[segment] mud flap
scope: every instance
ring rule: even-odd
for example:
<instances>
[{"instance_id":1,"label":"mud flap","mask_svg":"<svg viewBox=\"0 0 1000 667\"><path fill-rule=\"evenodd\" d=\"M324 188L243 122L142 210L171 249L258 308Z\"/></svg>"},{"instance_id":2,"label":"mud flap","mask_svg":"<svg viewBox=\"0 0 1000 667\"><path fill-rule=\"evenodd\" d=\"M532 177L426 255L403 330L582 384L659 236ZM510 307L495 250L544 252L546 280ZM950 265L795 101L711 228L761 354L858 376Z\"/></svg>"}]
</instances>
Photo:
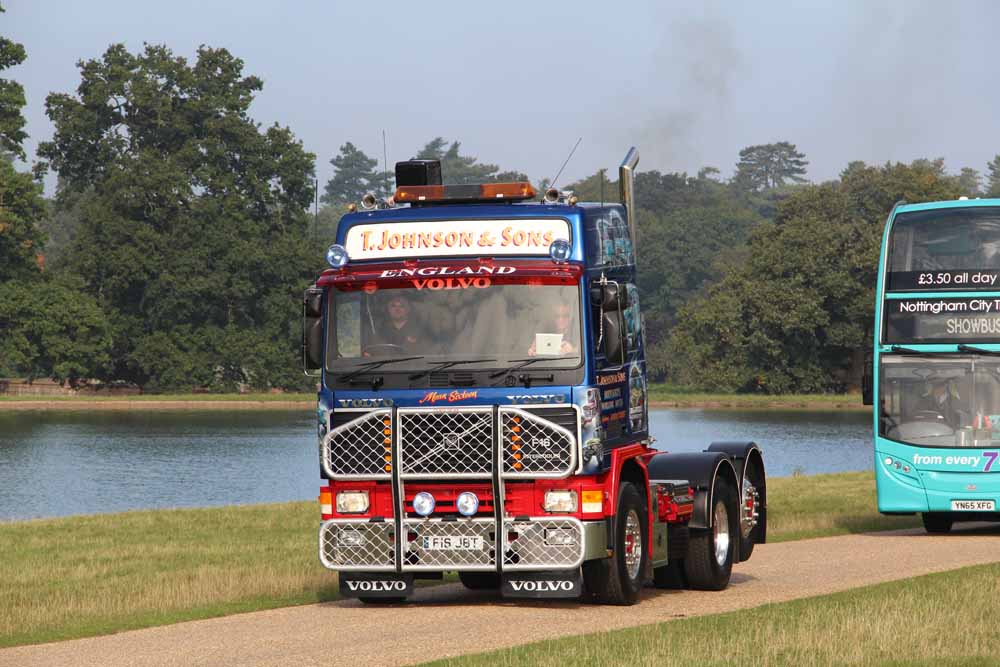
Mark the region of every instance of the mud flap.
<instances>
[{"instance_id":1,"label":"mud flap","mask_svg":"<svg viewBox=\"0 0 1000 667\"><path fill-rule=\"evenodd\" d=\"M413 593L413 583L414 579L412 574L381 573L365 573L343 572L339 574L340 596L347 598L365 597L370 598L392 598L407 597Z\"/></svg>"},{"instance_id":2,"label":"mud flap","mask_svg":"<svg viewBox=\"0 0 1000 667\"><path fill-rule=\"evenodd\" d=\"M567 571L535 572L524 572L506 573L502 575L501 592L504 598L531 598L535 599L568 598L579 598L582 592L582 580L581 569L577 569Z\"/></svg>"}]
</instances>

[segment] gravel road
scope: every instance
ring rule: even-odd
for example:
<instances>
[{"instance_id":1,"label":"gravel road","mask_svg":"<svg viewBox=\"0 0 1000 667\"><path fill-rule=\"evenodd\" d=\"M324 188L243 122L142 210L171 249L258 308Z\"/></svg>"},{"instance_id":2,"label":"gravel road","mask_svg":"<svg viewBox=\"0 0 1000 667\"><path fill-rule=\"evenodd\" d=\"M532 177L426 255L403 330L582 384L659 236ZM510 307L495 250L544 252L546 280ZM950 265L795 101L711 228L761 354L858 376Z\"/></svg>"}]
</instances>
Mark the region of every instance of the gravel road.
<instances>
[{"instance_id":1,"label":"gravel road","mask_svg":"<svg viewBox=\"0 0 1000 667\"><path fill-rule=\"evenodd\" d=\"M662 591L647 589L640 604L633 607L608 607L566 602L503 601L491 595L466 591L459 583L420 589L412 602L402 605L371 607L350 601L302 606L184 623L100 637L0 650L0 665L33 666L67 665L84 666L207 665L391 665L406 664L590 631L648 624L682 617L729 611L1000 560L1000 527L970 524L945 536L929 536L915 530L833 537L759 546L751 561L736 566L731 586L724 592Z\"/></svg>"}]
</instances>

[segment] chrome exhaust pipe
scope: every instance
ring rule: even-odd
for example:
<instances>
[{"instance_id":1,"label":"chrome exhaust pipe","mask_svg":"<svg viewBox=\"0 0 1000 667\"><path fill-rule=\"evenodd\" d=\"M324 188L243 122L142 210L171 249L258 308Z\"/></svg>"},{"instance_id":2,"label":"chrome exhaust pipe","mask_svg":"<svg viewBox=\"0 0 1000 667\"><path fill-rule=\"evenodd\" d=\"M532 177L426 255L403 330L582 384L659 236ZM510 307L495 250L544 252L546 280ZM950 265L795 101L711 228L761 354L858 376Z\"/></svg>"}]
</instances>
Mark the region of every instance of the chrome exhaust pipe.
<instances>
[{"instance_id":1,"label":"chrome exhaust pipe","mask_svg":"<svg viewBox=\"0 0 1000 667\"><path fill-rule=\"evenodd\" d=\"M637 243L637 226L635 209L634 186L634 174L635 168L639 161L639 153L635 147L631 147L626 155L619 168L619 180L621 200L626 210L633 248Z\"/></svg>"}]
</instances>

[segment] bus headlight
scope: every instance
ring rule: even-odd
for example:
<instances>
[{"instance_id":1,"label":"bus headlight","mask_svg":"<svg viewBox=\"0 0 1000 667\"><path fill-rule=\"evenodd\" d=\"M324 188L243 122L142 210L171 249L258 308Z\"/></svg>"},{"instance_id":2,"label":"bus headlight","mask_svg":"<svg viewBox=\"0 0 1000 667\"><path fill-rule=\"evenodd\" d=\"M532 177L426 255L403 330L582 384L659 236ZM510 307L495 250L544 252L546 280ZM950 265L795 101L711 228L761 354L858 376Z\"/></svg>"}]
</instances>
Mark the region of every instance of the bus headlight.
<instances>
[{"instance_id":1,"label":"bus headlight","mask_svg":"<svg viewBox=\"0 0 1000 667\"><path fill-rule=\"evenodd\" d=\"M345 247L338 244L334 244L329 247L326 254L327 261L332 268L341 268L347 264L349 260L349 256Z\"/></svg>"},{"instance_id":2,"label":"bus headlight","mask_svg":"<svg viewBox=\"0 0 1000 667\"><path fill-rule=\"evenodd\" d=\"M362 513L367 512L370 504L368 491L346 491L342 492L338 492L336 498L336 504L337 512L345 514Z\"/></svg>"},{"instance_id":3,"label":"bus headlight","mask_svg":"<svg viewBox=\"0 0 1000 667\"><path fill-rule=\"evenodd\" d=\"M571 513L576 512L578 506L577 501L577 494L575 490L553 489L545 492L543 504L543 510L550 512L554 512Z\"/></svg>"}]
</instances>

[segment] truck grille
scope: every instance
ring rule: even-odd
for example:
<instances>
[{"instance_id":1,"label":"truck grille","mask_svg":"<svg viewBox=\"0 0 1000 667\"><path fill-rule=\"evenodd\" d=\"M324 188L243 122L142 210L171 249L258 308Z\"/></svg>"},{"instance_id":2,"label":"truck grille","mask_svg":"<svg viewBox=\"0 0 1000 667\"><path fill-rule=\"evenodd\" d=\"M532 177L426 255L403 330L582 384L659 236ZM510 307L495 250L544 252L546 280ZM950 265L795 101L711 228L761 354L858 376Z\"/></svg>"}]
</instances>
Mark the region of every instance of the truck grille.
<instances>
[{"instance_id":1,"label":"truck grille","mask_svg":"<svg viewBox=\"0 0 1000 667\"><path fill-rule=\"evenodd\" d=\"M495 450L499 447L502 476L509 478L562 478L574 472L577 461L577 412L572 406L522 409L506 407L499 408L499 435L496 431L491 407L454 408L450 409L418 408L398 409L394 423L391 409L352 412L336 410L331 417L331 429L322 442L321 457L325 474L332 479L385 479L391 477L392 465L397 465L402 479L490 479L494 471ZM396 432L398 449L393 453L393 428Z\"/></svg>"},{"instance_id":2,"label":"truck grille","mask_svg":"<svg viewBox=\"0 0 1000 667\"><path fill-rule=\"evenodd\" d=\"M583 524L575 518L547 518L541 517L525 521L509 520L504 522L504 528L506 544L503 566L503 570L535 570L545 568L575 568L582 562L584 553L584 535Z\"/></svg>"},{"instance_id":3,"label":"truck grille","mask_svg":"<svg viewBox=\"0 0 1000 667\"><path fill-rule=\"evenodd\" d=\"M362 413L337 426L333 427L324 439L322 445L322 463L328 476L332 479L377 478L388 478L391 474L391 467L385 457L391 456L391 410L381 409ZM354 413L346 413L334 412L335 418L339 421L344 415L350 416Z\"/></svg>"},{"instance_id":4,"label":"truck grille","mask_svg":"<svg viewBox=\"0 0 1000 667\"><path fill-rule=\"evenodd\" d=\"M503 407L500 411L503 477L562 477L572 473L576 463L576 429L571 430L525 410Z\"/></svg>"},{"instance_id":5,"label":"truck grille","mask_svg":"<svg viewBox=\"0 0 1000 667\"><path fill-rule=\"evenodd\" d=\"M354 520L330 520L323 523L320 528L319 553L322 564L328 568L340 570L360 569L371 570L393 570L395 561L394 546L394 524L390 522L361 522Z\"/></svg>"},{"instance_id":6,"label":"truck grille","mask_svg":"<svg viewBox=\"0 0 1000 667\"><path fill-rule=\"evenodd\" d=\"M469 478L489 478L492 473L493 449L495 441L491 408L458 408L447 411L432 409L402 409L398 410L399 468L402 478L464 477Z\"/></svg>"}]
</instances>

